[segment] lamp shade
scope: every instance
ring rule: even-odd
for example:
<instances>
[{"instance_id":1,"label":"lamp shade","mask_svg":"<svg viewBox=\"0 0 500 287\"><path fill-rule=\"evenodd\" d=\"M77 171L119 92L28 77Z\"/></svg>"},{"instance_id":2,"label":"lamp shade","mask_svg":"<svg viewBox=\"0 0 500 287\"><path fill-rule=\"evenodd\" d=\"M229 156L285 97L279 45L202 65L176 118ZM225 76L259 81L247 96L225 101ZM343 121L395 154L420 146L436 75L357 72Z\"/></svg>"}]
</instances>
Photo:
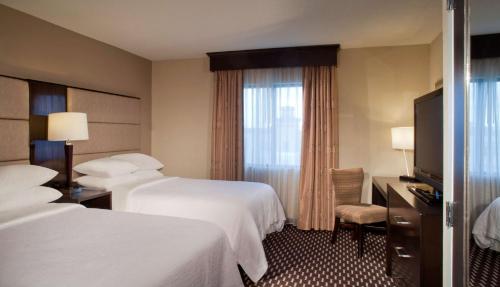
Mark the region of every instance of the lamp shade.
<instances>
[{"instance_id":1,"label":"lamp shade","mask_svg":"<svg viewBox=\"0 0 500 287\"><path fill-rule=\"evenodd\" d=\"M413 150L414 148L414 128L412 127L395 127L391 129L392 141L392 148L394 149Z\"/></svg>"},{"instance_id":2,"label":"lamp shade","mask_svg":"<svg viewBox=\"0 0 500 287\"><path fill-rule=\"evenodd\" d=\"M88 131L87 116L85 113L69 112L62 112L58 113L52 113L48 115L48 141L68 141L89 140Z\"/></svg>"}]
</instances>

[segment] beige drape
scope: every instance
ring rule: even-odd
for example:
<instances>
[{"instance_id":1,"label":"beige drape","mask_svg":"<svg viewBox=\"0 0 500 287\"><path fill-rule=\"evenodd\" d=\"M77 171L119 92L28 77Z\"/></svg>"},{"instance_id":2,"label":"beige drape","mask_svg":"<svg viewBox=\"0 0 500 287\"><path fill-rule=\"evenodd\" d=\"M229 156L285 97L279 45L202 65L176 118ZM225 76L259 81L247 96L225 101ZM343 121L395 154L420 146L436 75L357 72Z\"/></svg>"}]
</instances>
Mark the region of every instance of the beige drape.
<instances>
[{"instance_id":1,"label":"beige drape","mask_svg":"<svg viewBox=\"0 0 500 287\"><path fill-rule=\"evenodd\" d=\"M223 180L243 180L243 81L243 72L240 70L232 70L228 71L216 71L215 76L215 90L213 104L211 154L211 178Z\"/></svg>"},{"instance_id":2,"label":"beige drape","mask_svg":"<svg viewBox=\"0 0 500 287\"><path fill-rule=\"evenodd\" d=\"M325 66L318 67L304 67L303 74L304 113L301 161L301 169L299 187L299 213L298 228L306 230L312 229L321 230L332 230L335 224L334 197L332 189L332 182L328 170L338 165L338 159L336 150L338 141L337 88L336 84L335 67Z\"/></svg>"}]
</instances>

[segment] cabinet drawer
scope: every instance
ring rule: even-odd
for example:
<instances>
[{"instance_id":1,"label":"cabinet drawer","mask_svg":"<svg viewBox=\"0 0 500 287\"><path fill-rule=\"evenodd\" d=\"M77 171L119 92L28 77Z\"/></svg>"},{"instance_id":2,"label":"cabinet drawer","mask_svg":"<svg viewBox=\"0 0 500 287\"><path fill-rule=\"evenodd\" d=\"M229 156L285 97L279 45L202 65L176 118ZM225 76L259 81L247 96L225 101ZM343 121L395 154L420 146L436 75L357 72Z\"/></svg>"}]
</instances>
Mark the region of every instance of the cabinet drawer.
<instances>
[{"instance_id":1,"label":"cabinet drawer","mask_svg":"<svg viewBox=\"0 0 500 287\"><path fill-rule=\"evenodd\" d=\"M388 215L388 232L386 249L387 253L387 274L396 278L401 286L441 287L442 283L442 210L441 206L429 206L423 202L407 189L406 183L395 183L387 185Z\"/></svg>"},{"instance_id":2,"label":"cabinet drawer","mask_svg":"<svg viewBox=\"0 0 500 287\"><path fill-rule=\"evenodd\" d=\"M391 258L392 272L392 276L398 278L404 281L406 286L420 286L420 236L421 218L420 213L409 205L406 201L389 188L389 223L390 235L388 248Z\"/></svg>"},{"instance_id":3,"label":"cabinet drawer","mask_svg":"<svg viewBox=\"0 0 500 287\"><path fill-rule=\"evenodd\" d=\"M405 247L394 243L391 247L392 249L392 255L391 259L393 267L392 272L392 276L404 282L404 286L420 286L419 283L418 273L416 273L419 268L419 264L417 259L414 253L410 253Z\"/></svg>"},{"instance_id":4,"label":"cabinet drawer","mask_svg":"<svg viewBox=\"0 0 500 287\"><path fill-rule=\"evenodd\" d=\"M410 232L406 232L400 228L396 230L392 226L390 243L388 247L390 250L392 266L392 275L393 277L402 279L406 284L406 286L419 286L420 263L419 254L419 241L418 237L412 235L414 230Z\"/></svg>"}]
</instances>

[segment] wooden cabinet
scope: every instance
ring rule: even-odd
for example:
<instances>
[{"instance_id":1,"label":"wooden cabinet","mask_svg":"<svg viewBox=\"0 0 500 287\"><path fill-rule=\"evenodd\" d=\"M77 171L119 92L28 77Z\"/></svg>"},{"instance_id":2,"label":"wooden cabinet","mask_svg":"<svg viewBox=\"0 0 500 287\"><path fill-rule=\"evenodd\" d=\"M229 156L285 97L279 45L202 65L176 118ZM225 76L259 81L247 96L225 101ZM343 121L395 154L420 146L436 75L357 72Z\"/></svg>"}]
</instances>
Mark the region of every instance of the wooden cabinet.
<instances>
[{"instance_id":1,"label":"wooden cabinet","mask_svg":"<svg viewBox=\"0 0 500 287\"><path fill-rule=\"evenodd\" d=\"M442 286L442 208L440 205L432 206L426 204L419 199L409 191L404 183L390 183L387 187L388 221L388 230L387 253L388 262L387 267L387 273L393 277L398 278L403 282L404 286L423 286L427 287L438 286Z\"/></svg>"},{"instance_id":2,"label":"wooden cabinet","mask_svg":"<svg viewBox=\"0 0 500 287\"><path fill-rule=\"evenodd\" d=\"M88 208L108 209L111 210L112 208L112 195L111 191L104 191L96 190L84 189L78 192L73 191L73 189L63 188L59 188L63 196L54 202L59 203L73 203L80 204Z\"/></svg>"}]
</instances>

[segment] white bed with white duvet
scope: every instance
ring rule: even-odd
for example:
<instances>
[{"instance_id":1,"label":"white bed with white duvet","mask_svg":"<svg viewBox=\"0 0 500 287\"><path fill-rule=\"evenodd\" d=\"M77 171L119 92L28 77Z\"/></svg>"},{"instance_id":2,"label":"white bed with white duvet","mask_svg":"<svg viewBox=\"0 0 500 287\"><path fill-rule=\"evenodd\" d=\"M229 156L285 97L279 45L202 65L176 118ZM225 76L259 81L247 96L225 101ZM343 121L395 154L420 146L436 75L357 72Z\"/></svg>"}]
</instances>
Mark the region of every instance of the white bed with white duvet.
<instances>
[{"instance_id":1,"label":"white bed with white duvet","mask_svg":"<svg viewBox=\"0 0 500 287\"><path fill-rule=\"evenodd\" d=\"M482 248L490 248L495 251L500 252L500 197L498 197L483 211L476 221L473 228L473 236L477 245Z\"/></svg>"},{"instance_id":2,"label":"white bed with white duvet","mask_svg":"<svg viewBox=\"0 0 500 287\"><path fill-rule=\"evenodd\" d=\"M243 286L234 255L224 231L214 225L202 221L162 216L145 215L96 209L87 209L80 205L72 204L48 203L58 198L58 191L45 187L35 186L19 190L3 187L20 180L6 175L5 168L0 168L0 181L3 185L0 194L0 286L112 286L131 287L142 286L147 287L166 286L184 287L205 286ZM23 183L29 184L30 178Z\"/></svg>"},{"instance_id":3,"label":"white bed with white duvet","mask_svg":"<svg viewBox=\"0 0 500 287\"><path fill-rule=\"evenodd\" d=\"M87 175L78 179L77 182L85 186L112 190L113 210L133 212L147 214L162 215L207 221L220 227L225 231L238 262L252 281L257 282L267 271L268 266L263 247L262 242L266 235L275 231L281 231L286 219L282 206L273 188L266 184L250 182L192 179L176 177L166 177L155 169L162 167L161 163L146 165L133 159L129 162L142 167L137 170L117 176L109 177ZM144 162L153 159L144 155L134 154ZM90 170L83 170L78 166L74 168L79 172L88 174ZM121 155L115 159L128 160L127 155ZM96 174L95 170L90 172ZM144 168L149 165L149 169Z\"/></svg>"}]
</instances>

